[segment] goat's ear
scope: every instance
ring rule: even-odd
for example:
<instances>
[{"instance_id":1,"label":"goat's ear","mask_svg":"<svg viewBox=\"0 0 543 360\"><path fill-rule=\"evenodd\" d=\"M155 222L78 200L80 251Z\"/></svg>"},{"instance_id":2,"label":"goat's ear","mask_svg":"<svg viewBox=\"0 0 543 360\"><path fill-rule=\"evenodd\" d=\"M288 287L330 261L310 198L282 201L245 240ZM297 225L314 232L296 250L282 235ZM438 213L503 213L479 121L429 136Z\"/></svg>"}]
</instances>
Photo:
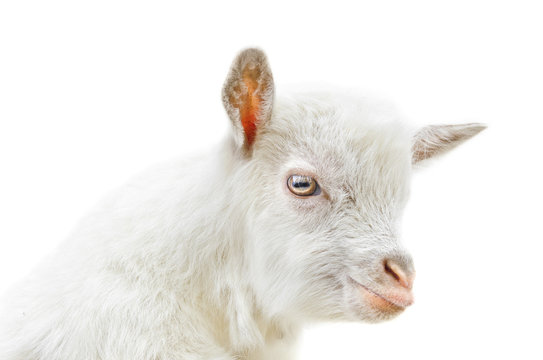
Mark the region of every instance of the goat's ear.
<instances>
[{"instance_id":1,"label":"goat's ear","mask_svg":"<svg viewBox=\"0 0 543 360\"><path fill-rule=\"evenodd\" d=\"M414 136L412 144L412 164L416 164L425 160L445 153L454 148L458 145L474 136L486 128L485 124L471 123L470 124L448 125L433 125L427 126L419 130Z\"/></svg>"},{"instance_id":2,"label":"goat's ear","mask_svg":"<svg viewBox=\"0 0 543 360\"><path fill-rule=\"evenodd\" d=\"M274 93L274 88L272 74L265 54L259 49L250 48L242 51L234 60L223 88L222 96L225 109L233 124L235 141L240 148L247 150L251 148L260 129L271 117Z\"/></svg>"}]
</instances>

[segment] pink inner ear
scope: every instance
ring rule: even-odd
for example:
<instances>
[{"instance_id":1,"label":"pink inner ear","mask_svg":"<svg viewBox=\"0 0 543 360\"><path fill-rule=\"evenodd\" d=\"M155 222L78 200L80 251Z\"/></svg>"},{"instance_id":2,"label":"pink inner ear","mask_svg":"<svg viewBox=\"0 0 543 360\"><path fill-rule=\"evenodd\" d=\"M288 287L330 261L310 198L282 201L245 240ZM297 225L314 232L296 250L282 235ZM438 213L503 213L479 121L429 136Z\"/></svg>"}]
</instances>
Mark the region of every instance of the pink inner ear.
<instances>
[{"instance_id":1,"label":"pink inner ear","mask_svg":"<svg viewBox=\"0 0 543 360\"><path fill-rule=\"evenodd\" d=\"M256 115L252 109L243 109L241 116L241 122L244 129L248 147L253 144L256 134Z\"/></svg>"},{"instance_id":2,"label":"pink inner ear","mask_svg":"<svg viewBox=\"0 0 543 360\"><path fill-rule=\"evenodd\" d=\"M243 81L246 87L247 91L243 99L242 106L240 110L241 122L244 129L248 148L252 145L256 137L257 125L257 116L259 113L261 103L261 99L258 93L259 84L257 79L260 77L260 73L258 69L252 69L246 68L243 72Z\"/></svg>"}]
</instances>

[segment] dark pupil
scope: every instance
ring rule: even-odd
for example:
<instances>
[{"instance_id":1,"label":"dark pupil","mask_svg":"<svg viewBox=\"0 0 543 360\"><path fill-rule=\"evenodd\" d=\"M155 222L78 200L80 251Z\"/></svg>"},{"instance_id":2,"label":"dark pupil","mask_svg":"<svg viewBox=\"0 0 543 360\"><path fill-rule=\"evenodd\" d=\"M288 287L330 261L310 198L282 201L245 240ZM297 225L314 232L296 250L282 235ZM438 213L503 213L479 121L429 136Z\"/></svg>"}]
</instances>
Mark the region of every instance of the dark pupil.
<instances>
[{"instance_id":1,"label":"dark pupil","mask_svg":"<svg viewBox=\"0 0 543 360\"><path fill-rule=\"evenodd\" d=\"M292 184L294 188L307 188L311 186L310 181L307 179L294 179L293 183Z\"/></svg>"}]
</instances>

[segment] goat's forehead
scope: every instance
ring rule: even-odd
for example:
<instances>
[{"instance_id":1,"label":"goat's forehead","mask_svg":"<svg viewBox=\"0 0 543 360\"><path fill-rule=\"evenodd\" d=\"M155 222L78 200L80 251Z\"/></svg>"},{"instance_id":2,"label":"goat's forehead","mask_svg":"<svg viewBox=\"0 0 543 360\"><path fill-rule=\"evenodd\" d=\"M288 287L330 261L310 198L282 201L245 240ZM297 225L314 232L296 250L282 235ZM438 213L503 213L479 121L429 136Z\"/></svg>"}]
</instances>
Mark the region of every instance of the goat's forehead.
<instances>
[{"instance_id":1,"label":"goat's forehead","mask_svg":"<svg viewBox=\"0 0 543 360\"><path fill-rule=\"evenodd\" d=\"M389 168L402 168L406 166L410 150L410 139L408 130L402 123L393 108L384 103L361 99L354 99L350 97L300 96L287 99L279 99L274 109L274 115L270 125L271 140L282 145L284 150L291 152L293 157L314 160L330 169L341 168L343 173L350 169L358 173L362 168L368 170L374 168L381 170Z\"/></svg>"}]
</instances>

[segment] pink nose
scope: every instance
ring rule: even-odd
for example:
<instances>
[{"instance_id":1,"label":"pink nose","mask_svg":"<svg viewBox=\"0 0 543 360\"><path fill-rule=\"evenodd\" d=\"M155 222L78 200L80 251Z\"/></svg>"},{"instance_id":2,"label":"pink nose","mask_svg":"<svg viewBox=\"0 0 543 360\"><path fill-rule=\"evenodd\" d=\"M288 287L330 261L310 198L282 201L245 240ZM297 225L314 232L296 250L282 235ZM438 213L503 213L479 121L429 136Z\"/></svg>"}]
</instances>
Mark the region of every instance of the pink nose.
<instances>
[{"instance_id":1,"label":"pink nose","mask_svg":"<svg viewBox=\"0 0 543 360\"><path fill-rule=\"evenodd\" d=\"M391 279L396 286L400 286L408 290L412 289L414 278L414 272L407 269L406 270L406 266L403 266L396 262L390 259L384 260L384 271Z\"/></svg>"}]
</instances>

